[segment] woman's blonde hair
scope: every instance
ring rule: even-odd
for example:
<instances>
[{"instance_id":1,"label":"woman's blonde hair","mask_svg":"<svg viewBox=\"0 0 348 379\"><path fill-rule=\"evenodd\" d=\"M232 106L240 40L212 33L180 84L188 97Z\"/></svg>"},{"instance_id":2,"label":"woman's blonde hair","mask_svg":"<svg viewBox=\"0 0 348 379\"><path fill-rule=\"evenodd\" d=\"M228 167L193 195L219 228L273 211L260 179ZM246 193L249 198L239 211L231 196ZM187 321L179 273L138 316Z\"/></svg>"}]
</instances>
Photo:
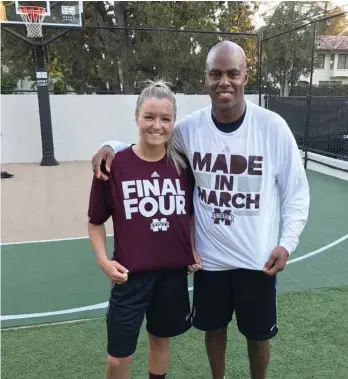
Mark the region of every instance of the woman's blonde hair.
<instances>
[{"instance_id":1,"label":"woman's blonde hair","mask_svg":"<svg viewBox=\"0 0 348 379\"><path fill-rule=\"evenodd\" d=\"M142 91L138 97L136 104L136 108L135 112L137 116L141 107L145 100L149 98L167 99L171 102L173 106L174 116L174 121L175 123L177 113L176 100L174 95L168 85L171 84L161 80L153 81L149 80L146 87ZM166 144L166 151L168 157L174 165L179 174L180 172L180 168L186 168L187 166L184 159L174 146L173 136L172 135Z\"/></svg>"}]
</instances>

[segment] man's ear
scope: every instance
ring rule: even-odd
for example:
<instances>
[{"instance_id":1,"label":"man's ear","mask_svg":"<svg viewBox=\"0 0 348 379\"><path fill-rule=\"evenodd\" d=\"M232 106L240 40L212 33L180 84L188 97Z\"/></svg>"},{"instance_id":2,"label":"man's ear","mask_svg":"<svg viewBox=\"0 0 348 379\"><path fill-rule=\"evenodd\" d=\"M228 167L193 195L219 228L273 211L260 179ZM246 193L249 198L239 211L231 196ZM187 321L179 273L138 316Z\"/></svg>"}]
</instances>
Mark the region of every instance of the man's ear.
<instances>
[{"instance_id":1,"label":"man's ear","mask_svg":"<svg viewBox=\"0 0 348 379\"><path fill-rule=\"evenodd\" d=\"M248 72L248 68L245 73L244 84L246 86L248 82L248 76L249 78Z\"/></svg>"},{"instance_id":2,"label":"man's ear","mask_svg":"<svg viewBox=\"0 0 348 379\"><path fill-rule=\"evenodd\" d=\"M204 88L207 92L208 88L208 74L206 70L205 71L204 86Z\"/></svg>"}]
</instances>

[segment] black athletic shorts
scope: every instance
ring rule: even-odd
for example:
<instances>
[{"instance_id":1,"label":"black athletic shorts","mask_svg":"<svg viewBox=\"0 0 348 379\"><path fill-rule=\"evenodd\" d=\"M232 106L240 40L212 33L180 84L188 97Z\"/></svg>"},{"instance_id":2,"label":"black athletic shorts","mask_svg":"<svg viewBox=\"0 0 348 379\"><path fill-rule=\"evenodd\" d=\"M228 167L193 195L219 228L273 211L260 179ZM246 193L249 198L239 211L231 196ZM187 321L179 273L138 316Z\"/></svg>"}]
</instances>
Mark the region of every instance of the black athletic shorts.
<instances>
[{"instance_id":1,"label":"black athletic shorts","mask_svg":"<svg viewBox=\"0 0 348 379\"><path fill-rule=\"evenodd\" d=\"M226 327L232 319L233 312L235 312L238 329L247 339L259 341L270 339L278 333L277 318L276 277L272 277L267 275L261 271L240 269L235 270L219 271L199 271L194 274L193 319L193 326L199 330L208 331L213 331Z\"/></svg>"},{"instance_id":2,"label":"black athletic shorts","mask_svg":"<svg viewBox=\"0 0 348 379\"><path fill-rule=\"evenodd\" d=\"M147 321L147 331L155 336L164 338L177 336L187 331L191 326L191 312L188 288L187 268L178 270L138 273L129 274L128 281L122 284L116 284L112 287L106 319L107 323L107 351L110 356L121 358L130 356L135 352L139 333L145 314Z\"/></svg>"}]
</instances>

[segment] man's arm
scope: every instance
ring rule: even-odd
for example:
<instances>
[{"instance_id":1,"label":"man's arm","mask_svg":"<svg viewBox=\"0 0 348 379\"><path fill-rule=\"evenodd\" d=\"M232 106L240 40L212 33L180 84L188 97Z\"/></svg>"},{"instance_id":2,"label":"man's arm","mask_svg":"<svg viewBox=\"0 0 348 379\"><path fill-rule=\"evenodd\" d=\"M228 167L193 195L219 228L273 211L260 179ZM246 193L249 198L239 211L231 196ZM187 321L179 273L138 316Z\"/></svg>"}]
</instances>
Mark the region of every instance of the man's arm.
<instances>
[{"instance_id":1,"label":"man's arm","mask_svg":"<svg viewBox=\"0 0 348 379\"><path fill-rule=\"evenodd\" d=\"M173 144L175 148L178 152L188 156L187 153L186 145L184 141L184 137L185 121L183 120L176 124L174 129L173 132Z\"/></svg>"},{"instance_id":2,"label":"man's arm","mask_svg":"<svg viewBox=\"0 0 348 379\"><path fill-rule=\"evenodd\" d=\"M277 181L282 195L282 207L281 211L282 225L281 237L279 245L284 247L290 255L295 250L299 242L299 238L307 222L309 211L310 199L309 186L301 155L294 137L284 120L283 134L280 139Z\"/></svg>"},{"instance_id":3,"label":"man's arm","mask_svg":"<svg viewBox=\"0 0 348 379\"><path fill-rule=\"evenodd\" d=\"M310 198L308 182L300 153L296 141L285 120L278 118L274 129L275 137L273 143L276 150L274 161L276 166L276 178L281 194L282 204L281 213L282 227L279 245L273 250L269 259L265 264L264 271L269 275L273 275L283 270L290 255L296 248L298 244L300 236L306 224L308 218Z\"/></svg>"},{"instance_id":4,"label":"man's arm","mask_svg":"<svg viewBox=\"0 0 348 379\"><path fill-rule=\"evenodd\" d=\"M108 176L102 171L102 164L105 160L105 169L107 173L110 172L110 168L113 160L115 156L115 154L129 147L132 144L127 144L123 142L116 140L108 141L103 143L101 147L93 157L92 160L92 168L96 178L106 181L108 180Z\"/></svg>"},{"instance_id":5,"label":"man's arm","mask_svg":"<svg viewBox=\"0 0 348 379\"><path fill-rule=\"evenodd\" d=\"M122 142L123 141L113 140L109 140L111 141L107 141L102 144L102 148L104 146L109 146L113 149L114 153L117 153L131 146L131 144Z\"/></svg>"}]
</instances>

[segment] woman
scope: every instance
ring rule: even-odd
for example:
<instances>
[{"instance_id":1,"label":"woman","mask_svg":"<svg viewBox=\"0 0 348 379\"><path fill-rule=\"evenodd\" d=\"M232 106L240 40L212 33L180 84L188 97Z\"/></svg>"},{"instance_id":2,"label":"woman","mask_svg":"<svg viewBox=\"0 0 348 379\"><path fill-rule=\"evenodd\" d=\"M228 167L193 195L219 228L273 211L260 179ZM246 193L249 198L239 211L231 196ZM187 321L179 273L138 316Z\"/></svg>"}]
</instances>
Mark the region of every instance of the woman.
<instances>
[{"instance_id":1,"label":"woman","mask_svg":"<svg viewBox=\"0 0 348 379\"><path fill-rule=\"evenodd\" d=\"M147 319L147 329L149 337L149 378L165 378L169 359L169 338L184 333L190 328L191 324L187 277L187 266L192 271L199 269L198 256L193 252L191 230L193 231L192 198L194 182L192 173L181 156L172 148L172 133L176 117L176 104L175 97L166 84L160 81L150 83L139 96L136 105L135 118L139 131L139 142L116 155L110 170L108 182L93 178L88 215L89 219L88 228L91 244L101 268L114 284L111 293L107 318L108 352L106 379L118 379L129 378L129 365L137 344L138 335L145 315ZM114 232L114 253L111 261L107 256L104 224L111 215L113 220Z\"/></svg>"}]
</instances>

